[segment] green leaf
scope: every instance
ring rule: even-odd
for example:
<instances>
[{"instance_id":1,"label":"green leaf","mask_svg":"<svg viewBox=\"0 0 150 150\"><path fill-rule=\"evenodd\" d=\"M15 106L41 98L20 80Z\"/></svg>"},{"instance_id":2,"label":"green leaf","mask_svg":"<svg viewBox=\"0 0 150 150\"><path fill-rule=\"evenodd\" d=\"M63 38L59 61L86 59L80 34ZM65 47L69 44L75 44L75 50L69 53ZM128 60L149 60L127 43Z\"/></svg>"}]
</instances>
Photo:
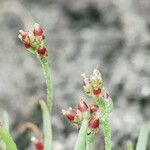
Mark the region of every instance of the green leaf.
<instances>
[{"instance_id":1,"label":"green leaf","mask_svg":"<svg viewBox=\"0 0 150 150\"><path fill-rule=\"evenodd\" d=\"M3 114L3 123L5 128L9 131L9 116L7 111L4 111Z\"/></svg>"},{"instance_id":2,"label":"green leaf","mask_svg":"<svg viewBox=\"0 0 150 150\"><path fill-rule=\"evenodd\" d=\"M111 150L111 129L109 119L108 117L107 120L106 118L102 125L104 134L105 146L105 150Z\"/></svg>"},{"instance_id":3,"label":"green leaf","mask_svg":"<svg viewBox=\"0 0 150 150\"><path fill-rule=\"evenodd\" d=\"M146 150L147 144L148 142L149 130L148 126L144 125L143 125L140 130L140 132L137 144L136 149L137 150Z\"/></svg>"},{"instance_id":4,"label":"green leaf","mask_svg":"<svg viewBox=\"0 0 150 150\"><path fill-rule=\"evenodd\" d=\"M85 118L82 122L80 130L78 136L74 150L84 150L85 148L86 138L88 126L88 120L86 119Z\"/></svg>"},{"instance_id":5,"label":"green leaf","mask_svg":"<svg viewBox=\"0 0 150 150\"><path fill-rule=\"evenodd\" d=\"M52 150L52 132L51 123L51 119L48 108L46 104L42 99L40 102L41 110L42 108L43 121L43 125L44 139L44 143L45 149L43 150Z\"/></svg>"},{"instance_id":6,"label":"green leaf","mask_svg":"<svg viewBox=\"0 0 150 150\"><path fill-rule=\"evenodd\" d=\"M127 150L134 150L134 145L132 141L130 141L126 144Z\"/></svg>"},{"instance_id":7,"label":"green leaf","mask_svg":"<svg viewBox=\"0 0 150 150\"><path fill-rule=\"evenodd\" d=\"M87 140L86 145L86 150L92 150L92 142L88 142Z\"/></svg>"},{"instance_id":8,"label":"green leaf","mask_svg":"<svg viewBox=\"0 0 150 150\"><path fill-rule=\"evenodd\" d=\"M17 150L16 144L14 142L11 136L6 128L2 126L0 126L0 137L2 140L3 142L4 140L4 144L5 143L8 150Z\"/></svg>"},{"instance_id":9,"label":"green leaf","mask_svg":"<svg viewBox=\"0 0 150 150\"><path fill-rule=\"evenodd\" d=\"M1 140L0 141L0 150L7 150L5 143Z\"/></svg>"}]
</instances>

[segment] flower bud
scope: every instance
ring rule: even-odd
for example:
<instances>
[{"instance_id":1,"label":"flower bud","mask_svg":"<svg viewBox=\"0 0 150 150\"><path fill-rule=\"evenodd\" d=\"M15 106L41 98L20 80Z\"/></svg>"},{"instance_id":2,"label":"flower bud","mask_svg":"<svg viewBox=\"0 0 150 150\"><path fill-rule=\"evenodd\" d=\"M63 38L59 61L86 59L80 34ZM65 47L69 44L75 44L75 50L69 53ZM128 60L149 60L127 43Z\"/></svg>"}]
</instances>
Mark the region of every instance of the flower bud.
<instances>
[{"instance_id":1,"label":"flower bud","mask_svg":"<svg viewBox=\"0 0 150 150\"><path fill-rule=\"evenodd\" d=\"M97 113L99 109L98 105L90 105L90 112L93 113Z\"/></svg>"},{"instance_id":2,"label":"flower bud","mask_svg":"<svg viewBox=\"0 0 150 150\"><path fill-rule=\"evenodd\" d=\"M81 110L79 111L84 112L88 110L88 105L83 101L81 99L78 105L78 110Z\"/></svg>"},{"instance_id":3,"label":"flower bud","mask_svg":"<svg viewBox=\"0 0 150 150\"><path fill-rule=\"evenodd\" d=\"M43 30L40 26L40 25L36 23L34 24L34 28L33 32L34 36L38 36L42 38L43 40L44 38L44 34Z\"/></svg>"},{"instance_id":4,"label":"flower bud","mask_svg":"<svg viewBox=\"0 0 150 150\"><path fill-rule=\"evenodd\" d=\"M91 119L89 122L89 126L90 128L95 129L99 127L99 119L97 118L93 118L95 119Z\"/></svg>"},{"instance_id":5,"label":"flower bud","mask_svg":"<svg viewBox=\"0 0 150 150\"><path fill-rule=\"evenodd\" d=\"M24 45L27 49L33 47L29 44L24 44Z\"/></svg>"},{"instance_id":6,"label":"flower bud","mask_svg":"<svg viewBox=\"0 0 150 150\"><path fill-rule=\"evenodd\" d=\"M101 93L101 89L99 88L94 88L93 90L93 94L98 97Z\"/></svg>"},{"instance_id":7,"label":"flower bud","mask_svg":"<svg viewBox=\"0 0 150 150\"><path fill-rule=\"evenodd\" d=\"M19 34L18 36L21 41L25 44L30 44L30 41L29 36L31 36L29 32L24 32L22 29L21 31L20 29Z\"/></svg>"},{"instance_id":8,"label":"flower bud","mask_svg":"<svg viewBox=\"0 0 150 150\"><path fill-rule=\"evenodd\" d=\"M37 53L41 56L48 56L48 53L46 48L44 47L40 47L37 51Z\"/></svg>"},{"instance_id":9,"label":"flower bud","mask_svg":"<svg viewBox=\"0 0 150 150\"><path fill-rule=\"evenodd\" d=\"M64 110L62 110L63 115L65 115L68 119L68 120L72 121L76 121L77 119L77 114L76 110L72 109L71 107L70 109L66 111Z\"/></svg>"},{"instance_id":10,"label":"flower bud","mask_svg":"<svg viewBox=\"0 0 150 150\"><path fill-rule=\"evenodd\" d=\"M43 141L40 140L34 137L32 137L31 140L33 143L36 149L37 150L44 150L44 145Z\"/></svg>"}]
</instances>

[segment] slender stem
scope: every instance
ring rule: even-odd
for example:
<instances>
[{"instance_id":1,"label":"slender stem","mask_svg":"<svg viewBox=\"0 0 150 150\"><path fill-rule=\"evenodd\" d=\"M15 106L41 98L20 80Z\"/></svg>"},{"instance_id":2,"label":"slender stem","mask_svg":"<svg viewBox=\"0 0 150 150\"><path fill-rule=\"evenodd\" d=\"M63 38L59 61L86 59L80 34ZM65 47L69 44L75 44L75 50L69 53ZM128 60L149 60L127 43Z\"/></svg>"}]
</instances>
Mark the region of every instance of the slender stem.
<instances>
[{"instance_id":1,"label":"slender stem","mask_svg":"<svg viewBox=\"0 0 150 150\"><path fill-rule=\"evenodd\" d=\"M45 141L44 139L45 145L45 150L52 150L52 124L51 120L52 104L52 99L53 95L52 90L52 80L50 75L49 64L48 66L48 61L46 58L43 62L43 60L40 61L42 65L43 70L46 83L47 87L47 106L44 101L42 101L40 102L42 110L43 110L43 123L44 131L44 135Z\"/></svg>"},{"instance_id":2,"label":"slender stem","mask_svg":"<svg viewBox=\"0 0 150 150\"><path fill-rule=\"evenodd\" d=\"M47 103L50 114L52 110L52 96L53 98L52 89L52 79L51 79L49 67L48 62L45 62L41 61L42 67L44 72L44 76L46 81L47 89Z\"/></svg>"},{"instance_id":3,"label":"slender stem","mask_svg":"<svg viewBox=\"0 0 150 150\"><path fill-rule=\"evenodd\" d=\"M42 99L40 102L40 103L42 111L43 119L43 125L44 139L45 150L52 150L52 132L51 121L51 117L49 113L49 111L46 104Z\"/></svg>"},{"instance_id":4,"label":"slender stem","mask_svg":"<svg viewBox=\"0 0 150 150\"><path fill-rule=\"evenodd\" d=\"M85 149L86 137L88 125L88 120L86 119L85 118L82 122L80 130L78 136L74 150L84 150Z\"/></svg>"},{"instance_id":5,"label":"slender stem","mask_svg":"<svg viewBox=\"0 0 150 150\"><path fill-rule=\"evenodd\" d=\"M105 144L105 150L111 150L111 131L109 119L108 118L106 119L105 120L103 123L104 136Z\"/></svg>"},{"instance_id":6,"label":"slender stem","mask_svg":"<svg viewBox=\"0 0 150 150\"><path fill-rule=\"evenodd\" d=\"M133 142L129 141L126 146L126 149L129 150L134 150L134 146Z\"/></svg>"},{"instance_id":7,"label":"slender stem","mask_svg":"<svg viewBox=\"0 0 150 150\"><path fill-rule=\"evenodd\" d=\"M0 140L1 138L3 142L4 140L4 144L5 143L8 150L17 150L16 144L14 142L11 136L6 128L2 126L0 126Z\"/></svg>"},{"instance_id":8,"label":"slender stem","mask_svg":"<svg viewBox=\"0 0 150 150\"><path fill-rule=\"evenodd\" d=\"M86 150L92 150L92 142L87 141L86 144Z\"/></svg>"},{"instance_id":9,"label":"slender stem","mask_svg":"<svg viewBox=\"0 0 150 150\"><path fill-rule=\"evenodd\" d=\"M9 131L9 116L7 111L4 111L3 114L3 120L5 128Z\"/></svg>"},{"instance_id":10,"label":"slender stem","mask_svg":"<svg viewBox=\"0 0 150 150\"><path fill-rule=\"evenodd\" d=\"M149 126L143 125L140 130L140 132L137 144L136 149L137 150L146 150L146 149L148 142L148 138L150 129L147 127Z\"/></svg>"}]
</instances>

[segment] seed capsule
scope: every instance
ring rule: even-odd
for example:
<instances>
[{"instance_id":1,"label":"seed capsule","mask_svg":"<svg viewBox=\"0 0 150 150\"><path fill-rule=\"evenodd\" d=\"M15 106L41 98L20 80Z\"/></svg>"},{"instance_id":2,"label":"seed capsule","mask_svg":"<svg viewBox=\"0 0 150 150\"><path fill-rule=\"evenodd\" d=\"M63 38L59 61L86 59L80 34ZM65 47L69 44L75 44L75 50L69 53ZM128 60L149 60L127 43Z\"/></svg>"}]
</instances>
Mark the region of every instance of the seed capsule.
<instances>
[{"instance_id":1,"label":"seed capsule","mask_svg":"<svg viewBox=\"0 0 150 150\"><path fill-rule=\"evenodd\" d=\"M39 24L35 23L33 32L34 36L38 36L43 38L41 39L44 39L44 34L43 30L40 26Z\"/></svg>"},{"instance_id":2,"label":"seed capsule","mask_svg":"<svg viewBox=\"0 0 150 150\"><path fill-rule=\"evenodd\" d=\"M88 110L88 105L86 104L87 103L81 100L78 105L78 110L81 110L79 111L84 112Z\"/></svg>"},{"instance_id":3,"label":"seed capsule","mask_svg":"<svg viewBox=\"0 0 150 150\"><path fill-rule=\"evenodd\" d=\"M94 88L93 91L93 93L95 96L99 96L101 92L101 89L99 88Z\"/></svg>"},{"instance_id":4,"label":"seed capsule","mask_svg":"<svg viewBox=\"0 0 150 150\"><path fill-rule=\"evenodd\" d=\"M99 109L100 108L96 105L91 105L90 108L90 112L92 113L96 113Z\"/></svg>"},{"instance_id":5,"label":"seed capsule","mask_svg":"<svg viewBox=\"0 0 150 150\"><path fill-rule=\"evenodd\" d=\"M29 44L30 42L29 36L31 36L29 32L25 32L21 30L20 29L19 34L18 36L21 41L25 44Z\"/></svg>"},{"instance_id":6,"label":"seed capsule","mask_svg":"<svg viewBox=\"0 0 150 150\"><path fill-rule=\"evenodd\" d=\"M42 47L38 49L37 53L41 56L48 56L48 53L46 48L44 47Z\"/></svg>"},{"instance_id":7,"label":"seed capsule","mask_svg":"<svg viewBox=\"0 0 150 150\"><path fill-rule=\"evenodd\" d=\"M39 141L35 144L36 150L44 150L44 146L42 142Z\"/></svg>"},{"instance_id":8,"label":"seed capsule","mask_svg":"<svg viewBox=\"0 0 150 150\"><path fill-rule=\"evenodd\" d=\"M36 150L44 150L44 145L43 141L40 140L34 137L32 137L31 140L34 145Z\"/></svg>"},{"instance_id":9,"label":"seed capsule","mask_svg":"<svg viewBox=\"0 0 150 150\"><path fill-rule=\"evenodd\" d=\"M77 119L77 114L76 110L72 109L70 109L66 111L64 110L62 110L63 115L64 115L69 119L67 120L74 121Z\"/></svg>"},{"instance_id":10,"label":"seed capsule","mask_svg":"<svg viewBox=\"0 0 150 150\"><path fill-rule=\"evenodd\" d=\"M95 119L91 119L89 122L89 127L95 129L99 127L99 119L97 118L93 118Z\"/></svg>"}]
</instances>

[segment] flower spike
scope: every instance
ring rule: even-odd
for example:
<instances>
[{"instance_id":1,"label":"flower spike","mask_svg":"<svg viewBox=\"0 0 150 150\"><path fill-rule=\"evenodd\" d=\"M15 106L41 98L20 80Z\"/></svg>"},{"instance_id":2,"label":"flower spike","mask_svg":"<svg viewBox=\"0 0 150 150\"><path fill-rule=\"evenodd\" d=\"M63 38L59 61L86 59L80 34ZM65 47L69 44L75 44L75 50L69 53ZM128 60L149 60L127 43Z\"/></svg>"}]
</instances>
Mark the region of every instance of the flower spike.
<instances>
[{"instance_id":1,"label":"flower spike","mask_svg":"<svg viewBox=\"0 0 150 150\"><path fill-rule=\"evenodd\" d=\"M45 38L44 31L40 26L39 24L35 23L34 26L34 28L32 32L26 32L22 30L19 31L19 35L18 36L19 38L27 49L28 50L32 53L34 54L38 54L36 55L40 58L39 59L44 61L44 63L46 59L44 58L47 58L48 54L46 47L45 49L44 40Z\"/></svg>"}]
</instances>

